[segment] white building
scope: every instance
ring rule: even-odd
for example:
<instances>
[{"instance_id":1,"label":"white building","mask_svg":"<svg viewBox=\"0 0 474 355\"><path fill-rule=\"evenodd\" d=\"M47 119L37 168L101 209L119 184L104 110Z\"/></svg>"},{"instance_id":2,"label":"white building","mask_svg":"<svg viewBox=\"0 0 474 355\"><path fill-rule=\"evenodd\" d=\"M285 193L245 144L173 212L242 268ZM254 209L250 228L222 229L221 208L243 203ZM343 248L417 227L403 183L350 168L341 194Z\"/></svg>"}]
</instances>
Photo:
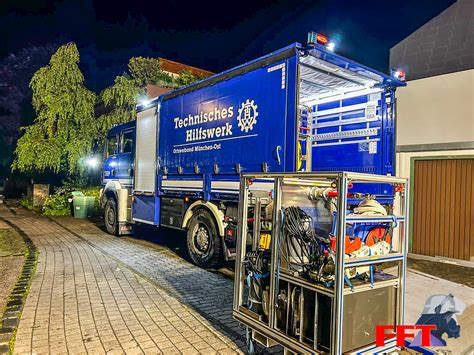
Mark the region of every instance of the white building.
<instances>
[{"instance_id":1,"label":"white building","mask_svg":"<svg viewBox=\"0 0 474 355\"><path fill-rule=\"evenodd\" d=\"M392 48L390 54L390 67L405 70L408 86L397 91L397 175L411 178L412 202L410 238L410 253L441 259L457 259L458 263L473 265L474 257L474 36L474 0L459 0Z\"/></svg>"}]
</instances>

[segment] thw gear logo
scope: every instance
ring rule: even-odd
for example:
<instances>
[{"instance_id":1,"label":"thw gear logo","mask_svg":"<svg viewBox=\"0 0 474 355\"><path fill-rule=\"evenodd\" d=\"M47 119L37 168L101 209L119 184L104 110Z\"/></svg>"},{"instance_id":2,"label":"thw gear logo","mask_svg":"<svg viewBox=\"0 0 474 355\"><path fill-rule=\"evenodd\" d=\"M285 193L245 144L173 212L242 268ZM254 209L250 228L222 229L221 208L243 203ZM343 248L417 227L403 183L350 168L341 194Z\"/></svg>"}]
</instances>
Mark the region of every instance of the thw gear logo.
<instances>
[{"instance_id":1,"label":"thw gear logo","mask_svg":"<svg viewBox=\"0 0 474 355\"><path fill-rule=\"evenodd\" d=\"M256 124L258 115L257 109L258 107L254 102L254 100L247 99L246 102L242 103L239 109L238 117L237 118L239 122L238 125L241 129L243 131L247 133L248 131L253 129L254 124Z\"/></svg>"}]
</instances>

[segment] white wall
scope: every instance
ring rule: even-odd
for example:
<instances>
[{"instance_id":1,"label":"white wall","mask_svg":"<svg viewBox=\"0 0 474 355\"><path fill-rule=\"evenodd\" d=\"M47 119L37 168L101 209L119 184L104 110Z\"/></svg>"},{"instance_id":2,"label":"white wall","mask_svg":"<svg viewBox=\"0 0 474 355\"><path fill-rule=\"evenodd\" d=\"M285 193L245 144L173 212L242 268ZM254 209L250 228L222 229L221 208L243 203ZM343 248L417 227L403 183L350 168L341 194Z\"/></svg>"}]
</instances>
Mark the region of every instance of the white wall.
<instances>
[{"instance_id":1,"label":"white wall","mask_svg":"<svg viewBox=\"0 0 474 355\"><path fill-rule=\"evenodd\" d=\"M407 87L397 89L397 146L410 145L474 141L474 69L454 73L409 81Z\"/></svg>"},{"instance_id":2,"label":"white wall","mask_svg":"<svg viewBox=\"0 0 474 355\"><path fill-rule=\"evenodd\" d=\"M474 149L468 149L466 150L437 151L413 152L401 152L397 153L396 160L396 175L401 177L410 178L410 166L411 158L416 157L450 157L463 156L467 155L474 156Z\"/></svg>"}]
</instances>

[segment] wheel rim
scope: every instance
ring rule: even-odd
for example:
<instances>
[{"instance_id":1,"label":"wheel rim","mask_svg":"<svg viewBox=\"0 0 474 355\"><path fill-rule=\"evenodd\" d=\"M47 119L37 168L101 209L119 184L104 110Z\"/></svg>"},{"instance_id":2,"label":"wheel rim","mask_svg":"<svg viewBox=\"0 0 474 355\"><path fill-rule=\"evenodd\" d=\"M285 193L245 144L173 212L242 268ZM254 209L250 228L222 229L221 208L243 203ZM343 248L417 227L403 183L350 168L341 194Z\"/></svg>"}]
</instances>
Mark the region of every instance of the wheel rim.
<instances>
[{"instance_id":1,"label":"wheel rim","mask_svg":"<svg viewBox=\"0 0 474 355\"><path fill-rule=\"evenodd\" d=\"M108 225L112 228L115 226L115 212L113 208L109 207L107 211L107 221Z\"/></svg>"},{"instance_id":2,"label":"wheel rim","mask_svg":"<svg viewBox=\"0 0 474 355\"><path fill-rule=\"evenodd\" d=\"M206 225L202 223L198 223L193 229L192 236L192 244L194 252L199 255L204 255L208 253L210 249L211 243L211 236L209 230Z\"/></svg>"}]
</instances>

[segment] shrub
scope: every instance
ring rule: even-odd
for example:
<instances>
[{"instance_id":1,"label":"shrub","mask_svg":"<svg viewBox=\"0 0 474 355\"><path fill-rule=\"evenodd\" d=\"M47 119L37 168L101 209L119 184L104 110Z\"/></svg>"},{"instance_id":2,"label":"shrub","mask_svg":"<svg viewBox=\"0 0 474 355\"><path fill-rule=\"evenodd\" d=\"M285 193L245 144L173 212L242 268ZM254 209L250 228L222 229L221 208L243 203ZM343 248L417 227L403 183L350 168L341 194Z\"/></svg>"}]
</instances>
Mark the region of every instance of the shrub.
<instances>
[{"instance_id":1,"label":"shrub","mask_svg":"<svg viewBox=\"0 0 474 355\"><path fill-rule=\"evenodd\" d=\"M55 189L55 193L46 198L43 207L43 214L49 216L67 216L71 215L71 206L69 201L72 197L72 191L80 191L86 196L91 196L95 197L94 210L93 214L98 215L100 210L99 199L99 193L100 187L96 187L76 188L70 184L66 184L63 186Z\"/></svg>"},{"instance_id":2,"label":"shrub","mask_svg":"<svg viewBox=\"0 0 474 355\"><path fill-rule=\"evenodd\" d=\"M27 197L20 199L20 205L25 208L29 210L35 211L39 212L39 209L33 205L32 198L25 198Z\"/></svg>"},{"instance_id":3,"label":"shrub","mask_svg":"<svg viewBox=\"0 0 474 355\"><path fill-rule=\"evenodd\" d=\"M49 216L67 216L71 214L71 210L69 200L72 190L68 187L61 187L55 189L55 193L47 197L44 202L43 207L43 214Z\"/></svg>"}]
</instances>

